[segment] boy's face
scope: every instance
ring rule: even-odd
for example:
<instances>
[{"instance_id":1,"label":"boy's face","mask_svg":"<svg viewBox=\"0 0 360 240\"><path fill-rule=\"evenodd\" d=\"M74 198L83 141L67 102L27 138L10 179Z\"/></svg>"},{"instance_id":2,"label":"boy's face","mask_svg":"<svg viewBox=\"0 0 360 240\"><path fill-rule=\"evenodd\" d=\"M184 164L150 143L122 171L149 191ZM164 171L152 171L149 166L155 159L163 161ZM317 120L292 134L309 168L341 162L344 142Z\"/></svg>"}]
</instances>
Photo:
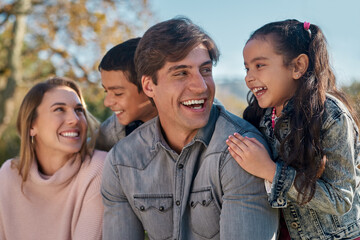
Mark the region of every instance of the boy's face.
<instances>
[{"instance_id":1,"label":"boy's face","mask_svg":"<svg viewBox=\"0 0 360 240\"><path fill-rule=\"evenodd\" d=\"M132 83L128 80L127 75L122 71L109 71L101 70L101 75L102 85L105 91L106 95L104 101L104 105L112 110L116 115L119 122L123 125L127 125L132 122L136 120L140 120L144 122L148 121L155 116L155 109L146 95L142 92L139 93L137 86Z\"/></svg>"}]
</instances>

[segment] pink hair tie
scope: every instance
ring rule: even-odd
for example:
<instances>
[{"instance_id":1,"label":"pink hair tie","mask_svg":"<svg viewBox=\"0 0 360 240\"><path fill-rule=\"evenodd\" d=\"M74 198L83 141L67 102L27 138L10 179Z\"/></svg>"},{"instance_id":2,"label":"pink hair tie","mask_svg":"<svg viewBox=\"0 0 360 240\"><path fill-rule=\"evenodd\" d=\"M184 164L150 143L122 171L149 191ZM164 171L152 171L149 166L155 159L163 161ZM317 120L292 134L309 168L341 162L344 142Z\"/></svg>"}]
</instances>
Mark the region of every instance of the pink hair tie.
<instances>
[{"instance_id":1,"label":"pink hair tie","mask_svg":"<svg viewBox=\"0 0 360 240\"><path fill-rule=\"evenodd\" d=\"M305 21L303 27L304 25L304 29L308 31L310 27L310 23Z\"/></svg>"}]
</instances>

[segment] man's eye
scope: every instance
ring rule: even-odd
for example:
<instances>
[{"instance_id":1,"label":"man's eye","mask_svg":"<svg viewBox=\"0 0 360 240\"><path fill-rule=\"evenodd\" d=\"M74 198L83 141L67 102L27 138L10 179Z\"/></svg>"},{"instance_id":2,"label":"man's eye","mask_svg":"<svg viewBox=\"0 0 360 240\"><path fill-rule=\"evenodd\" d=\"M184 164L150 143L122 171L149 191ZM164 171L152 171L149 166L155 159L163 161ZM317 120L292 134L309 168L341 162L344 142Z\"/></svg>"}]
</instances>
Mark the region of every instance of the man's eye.
<instances>
[{"instance_id":1,"label":"man's eye","mask_svg":"<svg viewBox=\"0 0 360 240\"><path fill-rule=\"evenodd\" d=\"M174 76L186 76L187 74L187 72L185 71L182 71L174 73Z\"/></svg>"},{"instance_id":2,"label":"man's eye","mask_svg":"<svg viewBox=\"0 0 360 240\"><path fill-rule=\"evenodd\" d=\"M258 68L260 68L266 65L263 64L257 64L256 67Z\"/></svg>"},{"instance_id":3,"label":"man's eye","mask_svg":"<svg viewBox=\"0 0 360 240\"><path fill-rule=\"evenodd\" d=\"M116 93L113 95L118 96L122 96L124 94L122 93Z\"/></svg>"},{"instance_id":4,"label":"man's eye","mask_svg":"<svg viewBox=\"0 0 360 240\"><path fill-rule=\"evenodd\" d=\"M250 71L248 70L250 69L245 67L244 69L246 72Z\"/></svg>"},{"instance_id":5,"label":"man's eye","mask_svg":"<svg viewBox=\"0 0 360 240\"><path fill-rule=\"evenodd\" d=\"M202 70L202 74L205 74L203 75L207 74L211 74L212 72L212 68L205 68L203 69Z\"/></svg>"}]
</instances>

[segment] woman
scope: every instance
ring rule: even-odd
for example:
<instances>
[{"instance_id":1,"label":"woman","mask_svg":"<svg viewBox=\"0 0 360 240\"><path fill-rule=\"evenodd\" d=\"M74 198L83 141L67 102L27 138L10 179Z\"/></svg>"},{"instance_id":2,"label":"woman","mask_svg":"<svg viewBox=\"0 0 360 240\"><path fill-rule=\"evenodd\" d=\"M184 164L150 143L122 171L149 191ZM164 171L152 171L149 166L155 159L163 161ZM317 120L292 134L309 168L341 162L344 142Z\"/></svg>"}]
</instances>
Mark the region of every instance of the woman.
<instances>
[{"instance_id":1,"label":"woman","mask_svg":"<svg viewBox=\"0 0 360 240\"><path fill-rule=\"evenodd\" d=\"M34 86L27 94L23 100L18 114L17 128L21 138L20 156L6 161L0 169L0 239L62 239L101 239L103 207L100 192L101 173L106 152L93 151L95 122L85 110L85 104L80 89L73 81L63 78L55 77ZM90 141L86 141L89 136Z\"/></svg>"}]
</instances>

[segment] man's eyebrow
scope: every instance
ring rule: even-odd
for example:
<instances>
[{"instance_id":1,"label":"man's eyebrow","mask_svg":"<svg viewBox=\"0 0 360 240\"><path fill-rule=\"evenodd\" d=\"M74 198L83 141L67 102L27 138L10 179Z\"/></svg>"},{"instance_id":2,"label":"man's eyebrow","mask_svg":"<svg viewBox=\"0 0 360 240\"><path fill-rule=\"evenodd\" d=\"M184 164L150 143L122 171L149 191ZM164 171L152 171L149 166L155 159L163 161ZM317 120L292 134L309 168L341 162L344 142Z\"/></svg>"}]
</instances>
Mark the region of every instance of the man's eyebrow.
<instances>
[{"instance_id":1,"label":"man's eyebrow","mask_svg":"<svg viewBox=\"0 0 360 240\"><path fill-rule=\"evenodd\" d=\"M120 86L110 86L109 88L105 88L105 87L102 83L102 87L105 89L109 90L124 89L124 87Z\"/></svg>"},{"instance_id":2,"label":"man's eyebrow","mask_svg":"<svg viewBox=\"0 0 360 240\"><path fill-rule=\"evenodd\" d=\"M259 60L268 60L269 58L261 56L259 57L254 58L249 62L252 63ZM245 65L249 63L245 62L244 62Z\"/></svg>"},{"instance_id":3,"label":"man's eyebrow","mask_svg":"<svg viewBox=\"0 0 360 240\"><path fill-rule=\"evenodd\" d=\"M174 66L173 66L168 69L168 73L169 73L176 70L186 68L190 68L191 70L192 67L188 65L176 65Z\"/></svg>"},{"instance_id":4,"label":"man's eyebrow","mask_svg":"<svg viewBox=\"0 0 360 240\"><path fill-rule=\"evenodd\" d=\"M192 66L188 65L176 65L174 66L173 66L168 69L168 73L179 69L190 68L191 70ZM209 60L204 62L199 66L201 67L205 65L212 64L212 60Z\"/></svg>"}]
</instances>

